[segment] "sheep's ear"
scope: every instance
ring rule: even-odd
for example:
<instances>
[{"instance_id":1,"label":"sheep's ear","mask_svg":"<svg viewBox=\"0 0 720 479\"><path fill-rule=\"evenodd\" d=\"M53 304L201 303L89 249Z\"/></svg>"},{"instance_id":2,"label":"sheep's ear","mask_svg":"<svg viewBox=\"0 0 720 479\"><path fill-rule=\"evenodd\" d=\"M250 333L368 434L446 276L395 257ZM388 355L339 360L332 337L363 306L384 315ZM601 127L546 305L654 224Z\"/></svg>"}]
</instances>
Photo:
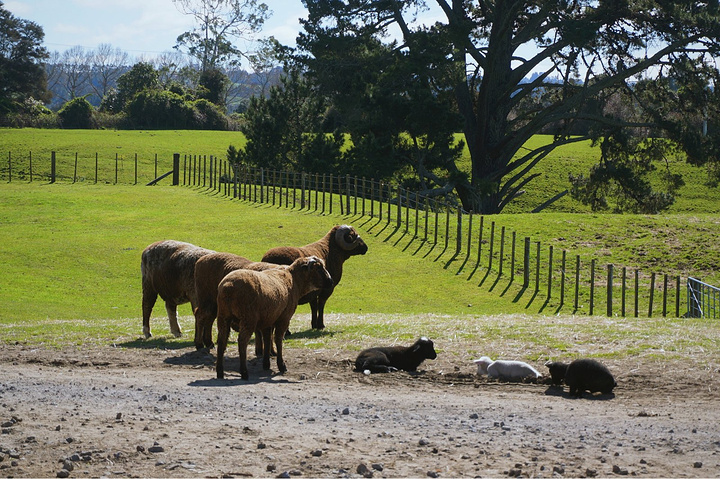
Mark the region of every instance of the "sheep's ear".
<instances>
[{"instance_id":1,"label":"sheep's ear","mask_svg":"<svg viewBox=\"0 0 720 479\"><path fill-rule=\"evenodd\" d=\"M411 350L412 353L415 353L419 351L421 347L419 344L416 344Z\"/></svg>"}]
</instances>

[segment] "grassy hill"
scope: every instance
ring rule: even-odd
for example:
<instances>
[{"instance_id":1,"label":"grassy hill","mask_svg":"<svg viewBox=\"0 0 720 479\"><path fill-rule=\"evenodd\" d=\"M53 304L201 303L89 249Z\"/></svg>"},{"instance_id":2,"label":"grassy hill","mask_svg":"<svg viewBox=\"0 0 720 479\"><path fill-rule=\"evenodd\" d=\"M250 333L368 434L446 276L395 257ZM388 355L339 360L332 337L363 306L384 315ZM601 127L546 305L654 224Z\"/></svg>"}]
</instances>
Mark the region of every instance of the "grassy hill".
<instances>
[{"instance_id":1,"label":"grassy hill","mask_svg":"<svg viewBox=\"0 0 720 479\"><path fill-rule=\"evenodd\" d=\"M548 299L544 291L522 290L519 279L510 284L507 272L501 277L483 267L473 269L473 262L389 228L366 216L328 215L233 200L201 187L140 187L121 182L116 186L16 181L0 184L0 251L5 261L0 273L0 301L5 307L0 322L3 340L58 344L134 340L140 332L139 252L154 240L173 238L258 259L267 248L282 244L305 244L320 237L335 224L348 223L358 227L370 246L369 254L346 263L346 275L327 307L331 325L325 333L306 331L307 305L299 308L300 335L296 340L310 344L346 340L359 345L367 337L412 338L419 330L468 338L486 337L491 330L505 337L526 335L548 344L554 343L546 329L549 314L561 330L556 336L577 335L581 329L592 336L594 325L611 321L609 328L638 325L638 336L654 324L656 331L666 319L647 319L645 306L641 307L639 320L623 319L623 326L609 319L587 318L589 293L585 285L580 293L580 306L577 317L569 299L561 306L557 291ZM541 214L520 213L522 202L502 214L485 219L518 235L542 243L544 259L549 245L554 247L556 268L562 251L568 254L568 277L576 254L586 266L594 258L601 278L606 264L640 270L646 281L650 273L698 277L712 284L720 284L716 258L720 257L720 215L716 190L700 184L683 189L672 213L654 216L591 214L566 197ZM73 157L73 150L132 156L136 150L148 167L153 154L168 155L181 148L223 157L227 145L242 143L241 134L229 132L138 132L3 130L0 135L0 147L17 159L25 149L32 148L34 158L46 156L51 149ZM569 169L587 167L595 158L588 144L563 148L545 162L544 176L520 200L530 207L562 189ZM168 341L164 309L160 303L154 313L153 330L160 336L156 345L173 347L190 343ZM193 329L189 305L180 306L184 330ZM678 163L701 184L705 173ZM567 350L571 344L558 340L553 347ZM626 354L632 354L633 341L627 341ZM598 306L595 315L605 311Z\"/></svg>"}]
</instances>

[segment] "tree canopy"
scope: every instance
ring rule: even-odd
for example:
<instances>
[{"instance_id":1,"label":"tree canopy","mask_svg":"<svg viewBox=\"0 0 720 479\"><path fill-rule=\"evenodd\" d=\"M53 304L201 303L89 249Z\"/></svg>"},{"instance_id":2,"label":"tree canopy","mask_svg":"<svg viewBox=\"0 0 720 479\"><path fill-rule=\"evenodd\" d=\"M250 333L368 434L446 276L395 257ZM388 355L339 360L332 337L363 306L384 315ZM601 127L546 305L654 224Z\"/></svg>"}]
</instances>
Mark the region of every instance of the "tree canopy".
<instances>
[{"instance_id":1,"label":"tree canopy","mask_svg":"<svg viewBox=\"0 0 720 479\"><path fill-rule=\"evenodd\" d=\"M472 162L470 174L458 171L454 161L436 161L432 167L416 171L436 189L454 190L465 209L487 214L498 213L538 176L533 168L557 146L590 139L602 144L600 163L588 177L576 178L573 190L578 197L598 207L607 204L602 186L614 182L617 193L626 195L627 208L642 211L662 209L672 199L651 189L644 176L655 160L682 150L695 165L717 160L718 70L714 62L720 47L720 20L717 1L587 0L569 1L547 0L303 0L309 12L297 44L305 56L309 73L346 116L357 110L346 106L354 100L364 103L366 114L386 118L399 104L375 89L379 77L393 70L404 74L387 76L385 84L394 89L393 99L412 99L430 106L433 98L453 98L432 108L408 109L405 130L417 129L417 137L424 138L456 113L459 117ZM414 22L414 16L431 4L445 17L429 27ZM541 131L554 134L548 143L532 150L524 149L528 139ZM648 136L670 140L647 144ZM445 158L450 158L453 150L448 147Z\"/></svg>"},{"instance_id":2,"label":"tree canopy","mask_svg":"<svg viewBox=\"0 0 720 479\"><path fill-rule=\"evenodd\" d=\"M48 52L42 45L44 34L43 29L34 22L18 18L4 8L4 3L0 0L0 114L5 114L18 110L21 104L29 99L49 101L50 95L47 89L47 82L42 63L48 56Z\"/></svg>"},{"instance_id":3,"label":"tree canopy","mask_svg":"<svg viewBox=\"0 0 720 479\"><path fill-rule=\"evenodd\" d=\"M193 57L199 60L202 72L212 69L217 69L223 64L237 62L245 53L234 45L233 39L246 39L260 30L269 15L269 10L267 5L256 0L173 0L180 11L193 17L197 24L195 28L178 36L175 48L186 51Z\"/></svg>"}]
</instances>

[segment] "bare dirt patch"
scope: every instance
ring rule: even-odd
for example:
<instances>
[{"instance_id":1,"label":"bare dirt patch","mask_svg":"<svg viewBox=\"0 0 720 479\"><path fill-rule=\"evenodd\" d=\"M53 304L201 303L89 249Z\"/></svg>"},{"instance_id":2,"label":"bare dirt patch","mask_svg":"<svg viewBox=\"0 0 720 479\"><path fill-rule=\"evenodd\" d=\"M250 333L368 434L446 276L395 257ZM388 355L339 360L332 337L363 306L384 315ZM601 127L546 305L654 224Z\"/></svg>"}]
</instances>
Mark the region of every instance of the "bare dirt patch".
<instances>
[{"instance_id":1,"label":"bare dirt patch","mask_svg":"<svg viewBox=\"0 0 720 479\"><path fill-rule=\"evenodd\" d=\"M107 347L55 350L18 345L0 345L0 475L7 477L49 476L90 477L372 477L553 477L635 476L654 477L720 477L720 376L716 369L701 368L692 361L667 363L650 360L605 361L619 382L614 395L573 399L547 384L500 383L477 377L471 362L457 364L457 354L442 353L436 361L426 361L418 374L398 373L368 376L352 372L353 351L285 349L289 372L283 375L262 371L258 360L251 361L250 382L239 379L237 352L229 349L226 380L214 380L213 358L190 349L162 350Z\"/></svg>"}]
</instances>

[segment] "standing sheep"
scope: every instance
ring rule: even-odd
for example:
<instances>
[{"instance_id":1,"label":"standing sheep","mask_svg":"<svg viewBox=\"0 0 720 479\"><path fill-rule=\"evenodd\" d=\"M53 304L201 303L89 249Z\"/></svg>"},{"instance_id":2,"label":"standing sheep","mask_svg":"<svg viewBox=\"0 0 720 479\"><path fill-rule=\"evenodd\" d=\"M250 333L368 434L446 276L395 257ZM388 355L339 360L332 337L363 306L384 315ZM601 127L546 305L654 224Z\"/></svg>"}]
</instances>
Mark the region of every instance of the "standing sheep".
<instances>
[{"instance_id":1,"label":"standing sheep","mask_svg":"<svg viewBox=\"0 0 720 479\"><path fill-rule=\"evenodd\" d=\"M266 262L289 265L298 258L312 256L316 256L324 260L327 269L333 280L333 285L316 292L311 293L301 298L299 304L310 303L312 316L311 325L313 329L321 329L325 328L323 315L325 303L331 295L335 286L341 281L343 263L353 255L363 255L368 251L368 247L351 225L339 225L334 227L320 240L302 247L279 247L273 248L266 252L261 261Z\"/></svg>"},{"instance_id":2,"label":"standing sheep","mask_svg":"<svg viewBox=\"0 0 720 479\"><path fill-rule=\"evenodd\" d=\"M150 317L158 295L165 301L171 332L176 337L180 337L182 333L177 320L177 305L189 302L194 310L196 303L194 272L196 261L203 256L215 252L188 243L171 240L166 240L153 243L144 250L141 257L143 332L145 339L152 337L150 329Z\"/></svg>"},{"instance_id":3,"label":"standing sheep","mask_svg":"<svg viewBox=\"0 0 720 479\"><path fill-rule=\"evenodd\" d=\"M482 375L487 374L489 378L494 378L507 381L521 381L527 379L536 379L542 376L535 368L525 362L509 360L497 360L493 361L488 357L484 356L474 361L478 368L478 374Z\"/></svg>"},{"instance_id":4,"label":"standing sheep","mask_svg":"<svg viewBox=\"0 0 720 479\"><path fill-rule=\"evenodd\" d=\"M255 271L242 269L231 272L220 281L217 298L218 312L217 316L218 336L216 370L218 379L224 378L224 356L231 328L238 332L238 343L240 362L240 371L242 379L248 379L247 358L247 346L251 335L257 330L262 330L263 350L263 369L270 370L270 342L273 331L277 353L277 367L282 374L287 370L282 354L282 342L300 298L312 291L332 286L332 279L324 266L323 260L313 256L305 258L299 258L286 269L274 269L262 271Z\"/></svg>"},{"instance_id":5,"label":"standing sheep","mask_svg":"<svg viewBox=\"0 0 720 479\"><path fill-rule=\"evenodd\" d=\"M197 301L194 311L195 319L195 330L194 343L197 350L214 347L212 340L212 327L217 315L217 305L218 285L225 276L231 272L241 269L247 269L257 271L279 268L287 268L287 266L261 262L254 262L244 257L230 253L217 252L205 255L197 261L195 267L194 278ZM256 333L256 352L262 355L262 344L260 335Z\"/></svg>"},{"instance_id":6,"label":"standing sheep","mask_svg":"<svg viewBox=\"0 0 720 479\"><path fill-rule=\"evenodd\" d=\"M411 372L416 371L418 366L426 359L435 359L437 355L432 341L425 337L421 337L412 345L408 347L398 346L369 348L361 352L356 359L355 364L355 370L361 372L368 371L377 373L403 370Z\"/></svg>"}]
</instances>

